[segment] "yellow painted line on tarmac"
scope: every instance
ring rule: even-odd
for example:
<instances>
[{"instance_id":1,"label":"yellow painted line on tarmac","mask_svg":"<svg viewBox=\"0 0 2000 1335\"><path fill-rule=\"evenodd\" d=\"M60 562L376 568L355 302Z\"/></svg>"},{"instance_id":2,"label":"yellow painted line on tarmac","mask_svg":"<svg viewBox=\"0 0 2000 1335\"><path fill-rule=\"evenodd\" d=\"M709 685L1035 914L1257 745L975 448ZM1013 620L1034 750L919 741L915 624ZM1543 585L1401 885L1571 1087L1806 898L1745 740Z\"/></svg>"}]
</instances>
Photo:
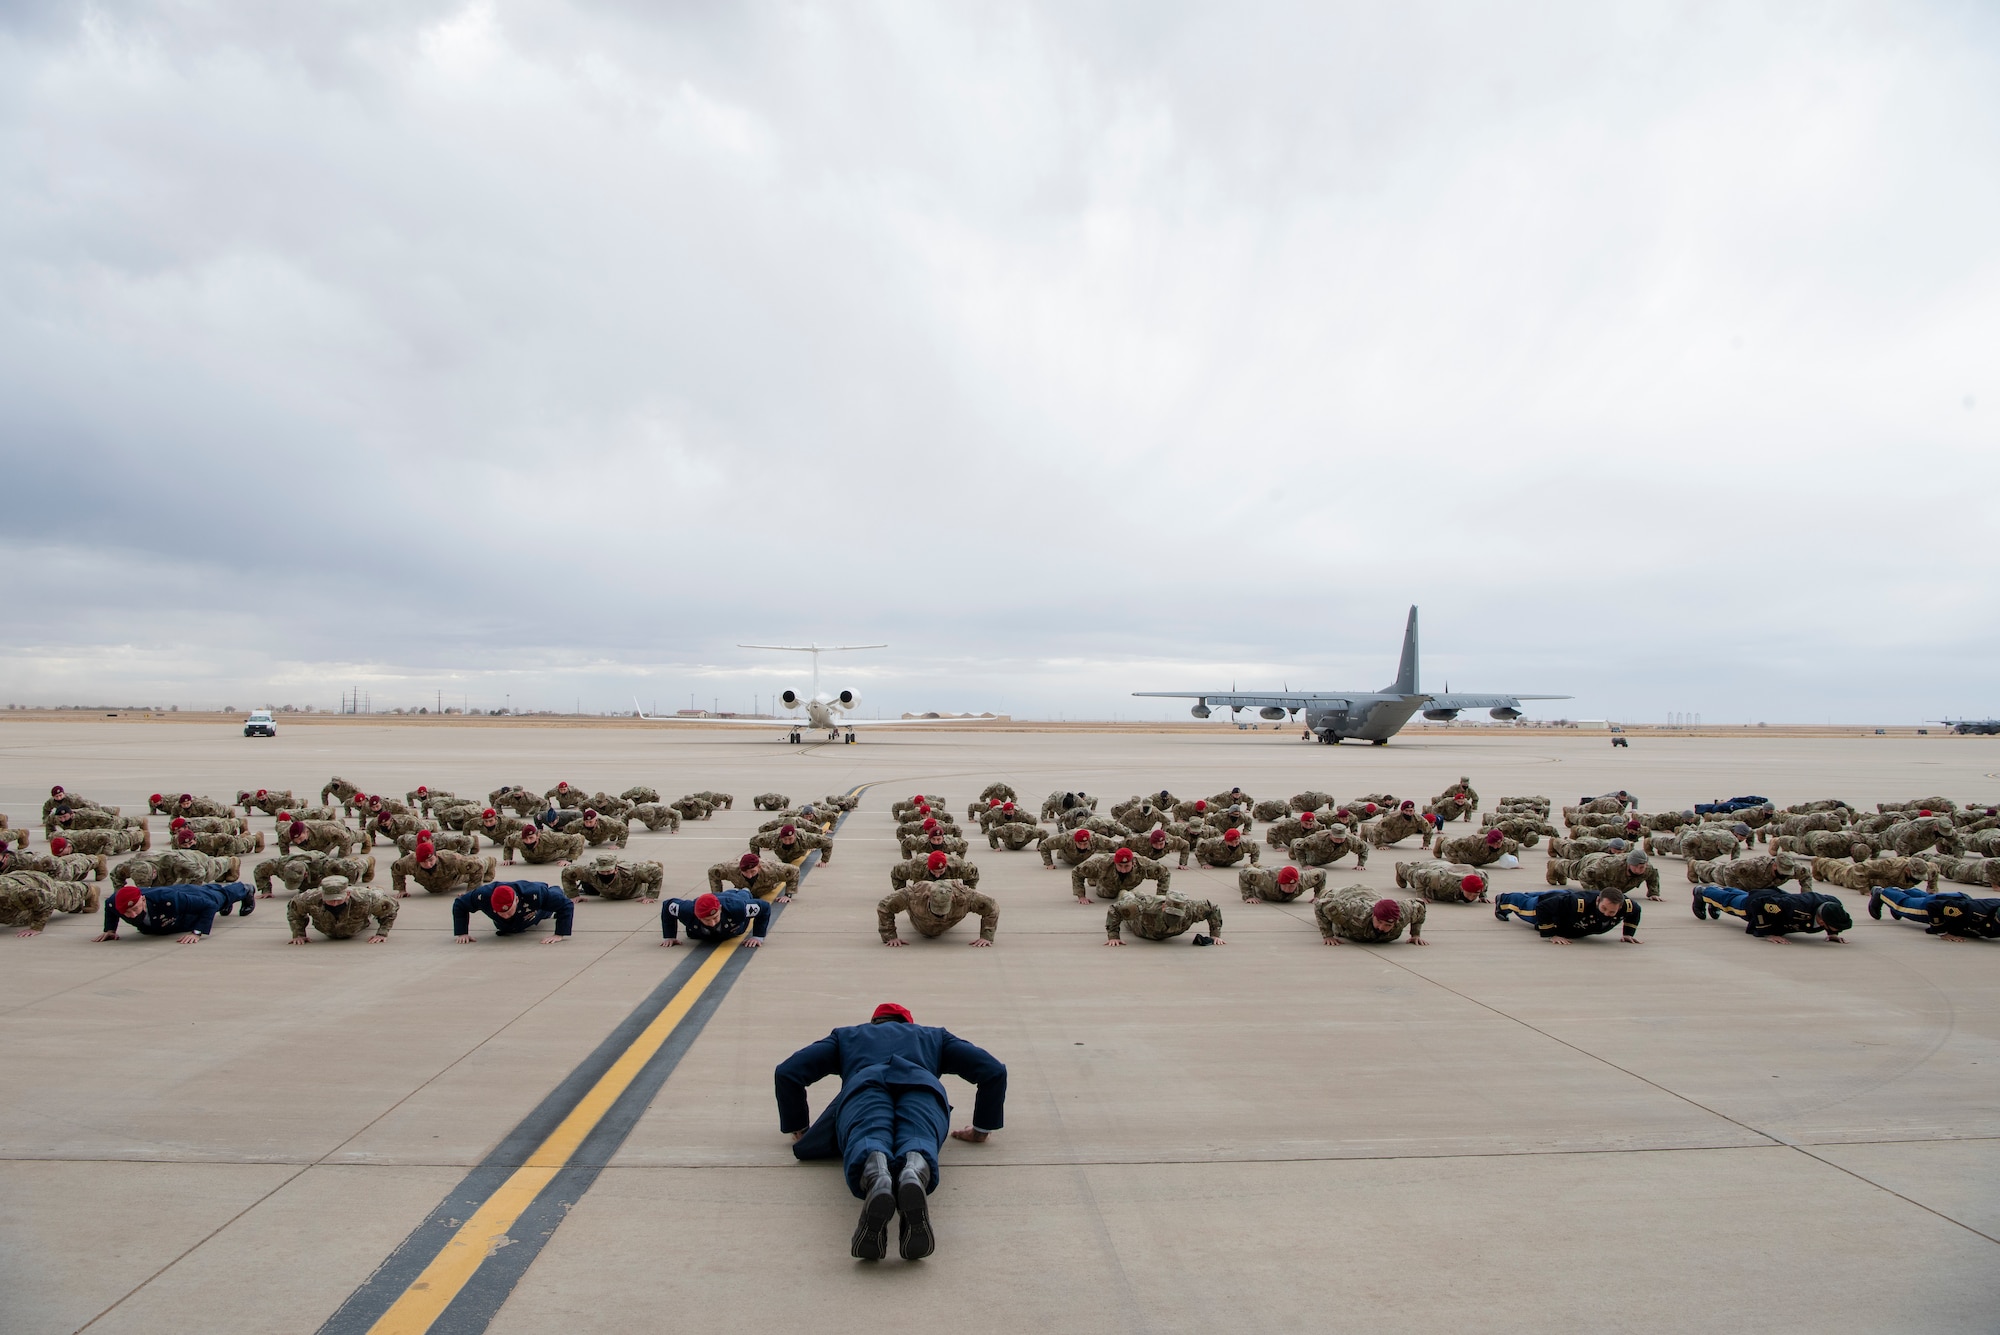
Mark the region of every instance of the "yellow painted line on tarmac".
<instances>
[{"instance_id":1,"label":"yellow painted line on tarmac","mask_svg":"<svg viewBox=\"0 0 2000 1335\"><path fill-rule=\"evenodd\" d=\"M489 1197L370 1330L370 1335L423 1335L440 1318L486 1260L502 1245L509 1229L553 1179L669 1037L721 971L743 938L732 937L712 947L708 959L530 1156Z\"/></svg>"}]
</instances>

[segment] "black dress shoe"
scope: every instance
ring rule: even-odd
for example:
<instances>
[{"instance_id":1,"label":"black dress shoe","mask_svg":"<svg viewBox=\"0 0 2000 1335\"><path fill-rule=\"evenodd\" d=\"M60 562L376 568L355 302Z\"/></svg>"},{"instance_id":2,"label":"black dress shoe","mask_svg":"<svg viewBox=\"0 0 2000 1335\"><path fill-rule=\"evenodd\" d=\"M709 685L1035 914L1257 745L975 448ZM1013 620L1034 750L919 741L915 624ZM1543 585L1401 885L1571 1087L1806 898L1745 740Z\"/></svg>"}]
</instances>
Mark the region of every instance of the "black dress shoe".
<instances>
[{"instance_id":1,"label":"black dress shoe","mask_svg":"<svg viewBox=\"0 0 2000 1335\"><path fill-rule=\"evenodd\" d=\"M931 1179L928 1164L920 1153L911 1152L906 1158L898 1176L896 1188L896 1205L900 1212L899 1239L900 1254L905 1261L924 1259L935 1251L935 1240L928 1216L928 1189Z\"/></svg>"},{"instance_id":2,"label":"black dress shoe","mask_svg":"<svg viewBox=\"0 0 2000 1335\"><path fill-rule=\"evenodd\" d=\"M896 1196L889 1173L887 1155L875 1151L867 1159L863 1173L864 1201L858 1223L851 1240L851 1255L858 1259L874 1261L883 1259L887 1252L887 1224L896 1207Z\"/></svg>"}]
</instances>

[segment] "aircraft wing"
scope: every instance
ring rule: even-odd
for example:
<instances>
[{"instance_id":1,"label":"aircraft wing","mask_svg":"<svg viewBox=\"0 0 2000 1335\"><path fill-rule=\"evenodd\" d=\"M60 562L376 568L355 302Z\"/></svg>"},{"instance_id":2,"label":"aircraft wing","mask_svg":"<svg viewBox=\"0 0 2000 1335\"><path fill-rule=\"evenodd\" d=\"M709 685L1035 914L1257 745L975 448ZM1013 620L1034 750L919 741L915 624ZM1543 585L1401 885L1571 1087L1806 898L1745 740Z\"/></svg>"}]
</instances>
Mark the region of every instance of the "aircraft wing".
<instances>
[{"instance_id":1,"label":"aircraft wing","mask_svg":"<svg viewBox=\"0 0 2000 1335\"><path fill-rule=\"evenodd\" d=\"M721 718L687 715L663 716L646 715L641 708L637 714L642 721L688 724L700 724L708 726L734 726L790 729L799 726L799 721L788 718L756 719L734 718Z\"/></svg>"},{"instance_id":2,"label":"aircraft wing","mask_svg":"<svg viewBox=\"0 0 2000 1335\"><path fill-rule=\"evenodd\" d=\"M1565 695L1506 694L1441 693L1428 695L1427 709L1485 709L1517 707L1520 701L1539 700L1565 700L1573 697Z\"/></svg>"},{"instance_id":3,"label":"aircraft wing","mask_svg":"<svg viewBox=\"0 0 2000 1335\"><path fill-rule=\"evenodd\" d=\"M766 719L722 718L687 715L659 716L645 714L635 698L635 706L640 720L691 725L756 727L791 731L815 728L804 715L789 715ZM989 722L994 720L958 718L912 719L852 719L841 717L838 721L838 730L874 727L930 726Z\"/></svg>"},{"instance_id":4,"label":"aircraft wing","mask_svg":"<svg viewBox=\"0 0 2000 1335\"><path fill-rule=\"evenodd\" d=\"M1338 708L1350 704L1354 696L1313 692L1247 693L1232 691L1212 692L1134 692L1138 697L1196 699L1209 708L1250 709L1277 707L1289 710Z\"/></svg>"}]
</instances>

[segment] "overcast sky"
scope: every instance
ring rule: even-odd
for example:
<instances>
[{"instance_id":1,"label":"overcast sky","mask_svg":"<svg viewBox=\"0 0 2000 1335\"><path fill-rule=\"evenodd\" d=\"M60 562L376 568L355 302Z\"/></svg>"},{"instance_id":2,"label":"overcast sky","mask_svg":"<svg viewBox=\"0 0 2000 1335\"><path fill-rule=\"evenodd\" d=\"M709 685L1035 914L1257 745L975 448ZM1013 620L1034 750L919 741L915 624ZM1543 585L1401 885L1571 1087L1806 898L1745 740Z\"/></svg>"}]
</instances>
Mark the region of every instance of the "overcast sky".
<instances>
[{"instance_id":1,"label":"overcast sky","mask_svg":"<svg viewBox=\"0 0 2000 1335\"><path fill-rule=\"evenodd\" d=\"M735 642L889 642L828 672L871 707L1160 717L1132 689L1383 686L1409 604L1423 607L1425 687L1573 693L1536 713L1653 721L1901 721L1999 709L2000 10L1986 3L1088 5L208 3L10 4L0 11L0 538L7 568L0 697L17 702L335 703L350 684L382 706L435 702L598 709L750 702L804 678L803 665Z\"/></svg>"}]
</instances>

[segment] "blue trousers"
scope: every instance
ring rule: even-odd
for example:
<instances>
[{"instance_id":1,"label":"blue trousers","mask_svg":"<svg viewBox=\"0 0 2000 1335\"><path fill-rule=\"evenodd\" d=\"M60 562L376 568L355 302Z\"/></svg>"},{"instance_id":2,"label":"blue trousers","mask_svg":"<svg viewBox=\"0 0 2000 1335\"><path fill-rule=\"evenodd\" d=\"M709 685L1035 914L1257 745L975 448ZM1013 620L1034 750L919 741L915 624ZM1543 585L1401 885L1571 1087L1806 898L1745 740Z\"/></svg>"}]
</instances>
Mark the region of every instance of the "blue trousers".
<instances>
[{"instance_id":1,"label":"blue trousers","mask_svg":"<svg viewBox=\"0 0 2000 1335\"><path fill-rule=\"evenodd\" d=\"M880 1151L888 1157L893 1173L910 1152L922 1153L930 1168L930 1191L936 1190L940 1175L937 1154L949 1129L949 1109L934 1091L924 1088L893 1088L870 1083L844 1098L836 1122L847 1183L855 1196L862 1197L862 1170L868 1154Z\"/></svg>"},{"instance_id":2,"label":"blue trousers","mask_svg":"<svg viewBox=\"0 0 2000 1335\"><path fill-rule=\"evenodd\" d=\"M1531 926L1537 925L1534 910L1537 898L1537 892L1500 892L1494 896L1496 918L1503 921L1512 916Z\"/></svg>"},{"instance_id":3,"label":"blue trousers","mask_svg":"<svg viewBox=\"0 0 2000 1335\"><path fill-rule=\"evenodd\" d=\"M209 888L219 891L224 903L221 911L228 912L238 905L253 898L255 893L251 885L240 882L216 884Z\"/></svg>"},{"instance_id":4,"label":"blue trousers","mask_svg":"<svg viewBox=\"0 0 2000 1335\"><path fill-rule=\"evenodd\" d=\"M1704 901L1715 908L1740 918L1747 917L1744 906L1748 897L1748 892L1727 887L1715 886L1704 886L1699 889Z\"/></svg>"},{"instance_id":5,"label":"blue trousers","mask_svg":"<svg viewBox=\"0 0 2000 1335\"><path fill-rule=\"evenodd\" d=\"M1934 899L1942 897L1919 889L1902 889L1887 887L1873 887L1874 893L1880 896L1889 909L1891 916L1896 919L1923 922L1928 925L1928 909Z\"/></svg>"}]
</instances>

